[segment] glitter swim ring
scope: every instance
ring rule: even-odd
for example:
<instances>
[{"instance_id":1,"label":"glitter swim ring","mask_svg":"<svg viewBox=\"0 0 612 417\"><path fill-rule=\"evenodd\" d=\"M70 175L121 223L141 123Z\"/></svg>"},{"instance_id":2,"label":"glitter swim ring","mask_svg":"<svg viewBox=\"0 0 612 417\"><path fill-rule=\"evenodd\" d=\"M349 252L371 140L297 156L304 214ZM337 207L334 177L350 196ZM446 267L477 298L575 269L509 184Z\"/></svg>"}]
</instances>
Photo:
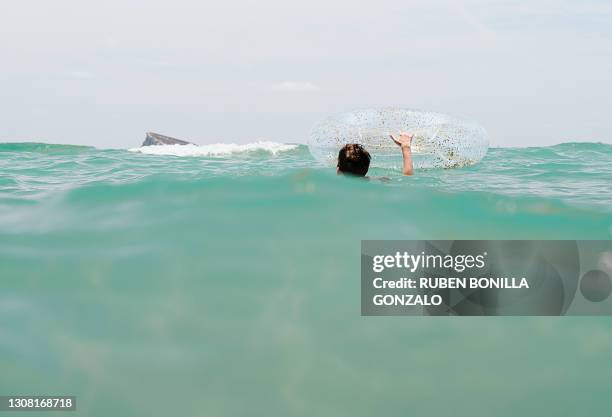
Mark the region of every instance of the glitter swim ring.
<instances>
[{"instance_id":1,"label":"glitter swim ring","mask_svg":"<svg viewBox=\"0 0 612 417\"><path fill-rule=\"evenodd\" d=\"M397 168L401 162L401 155L396 144L389 138L390 134L405 132L414 134L412 145L414 166L418 168L451 168L472 165L481 160L487 153L489 142L485 129L477 124L443 114L398 108L384 108L357 110L336 115L323 120L312 129L308 144L311 154L319 161L327 165L336 165L339 149L347 143L358 143L364 146L372 156L371 167L382 168Z\"/></svg>"}]
</instances>

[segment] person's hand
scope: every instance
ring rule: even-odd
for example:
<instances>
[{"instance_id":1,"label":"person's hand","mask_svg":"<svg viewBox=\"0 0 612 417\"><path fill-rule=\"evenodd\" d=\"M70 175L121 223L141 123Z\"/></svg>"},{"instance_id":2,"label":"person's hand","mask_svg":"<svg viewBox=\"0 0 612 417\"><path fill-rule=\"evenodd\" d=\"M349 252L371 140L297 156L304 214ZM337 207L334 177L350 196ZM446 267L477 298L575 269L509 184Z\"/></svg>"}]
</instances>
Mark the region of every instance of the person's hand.
<instances>
[{"instance_id":1,"label":"person's hand","mask_svg":"<svg viewBox=\"0 0 612 417\"><path fill-rule=\"evenodd\" d=\"M411 143L414 136L414 134L404 133L406 132L401 132L398 138L395 135L391 134L390 136L393 141L399 146L404 149L405 148L409 149L411 147Z\"/></svg>"},{"instance_id":2,"label":"person's hand","mask_svg":"<svg viewBox=\"0 0 612 417\"><path fill-rule=\"evenodd\" d=\"M403 169L402 171L404 175L413 175L413 168L411 146L412 141L414 134L404 133L406 132L400 132L399 138L391 134L390 136L393 141L399 146L400 146L403 157Z\"/></svg>"}]
</instances>

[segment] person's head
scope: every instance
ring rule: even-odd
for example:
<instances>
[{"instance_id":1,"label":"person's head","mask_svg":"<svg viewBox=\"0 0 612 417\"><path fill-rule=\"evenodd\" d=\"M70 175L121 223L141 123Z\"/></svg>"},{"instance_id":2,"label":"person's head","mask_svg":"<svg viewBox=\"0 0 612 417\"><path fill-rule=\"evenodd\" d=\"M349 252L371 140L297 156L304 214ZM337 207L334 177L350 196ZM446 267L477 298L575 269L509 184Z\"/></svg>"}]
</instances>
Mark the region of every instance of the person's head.
<instances>
[{"instance_id":1,"label":"person's head","mask_svg":"<svg viewBox=\"0 0 612 417\"><path fill-rule=\"evenodd\" d=\"M369 168L370 162L370 155L360 144L347 144L339 150L337 169L338 173L355 175L356 176L365 176Z\"/></svg>"}]
</instances>

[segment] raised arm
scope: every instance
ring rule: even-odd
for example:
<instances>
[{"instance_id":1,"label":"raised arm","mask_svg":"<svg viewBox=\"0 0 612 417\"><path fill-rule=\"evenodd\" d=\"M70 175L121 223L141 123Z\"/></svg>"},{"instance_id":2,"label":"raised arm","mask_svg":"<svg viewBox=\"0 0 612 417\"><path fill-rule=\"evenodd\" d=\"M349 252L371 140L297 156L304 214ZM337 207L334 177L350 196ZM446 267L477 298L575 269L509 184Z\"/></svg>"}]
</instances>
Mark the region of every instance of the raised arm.
<instances>
[{"instance_id":1,"label":"raised arm","mask_svg":"<svg viewBox=\"0 0 612 417\"><path fill-rule=\"evenodd\" d=\"M401 149L403 157L403 175L413 175L413 168L411 148L411 143L414 135L402 132L399 137L393 136L395 135L390 135L391 138Z\"/></svg>"}]
</instances>

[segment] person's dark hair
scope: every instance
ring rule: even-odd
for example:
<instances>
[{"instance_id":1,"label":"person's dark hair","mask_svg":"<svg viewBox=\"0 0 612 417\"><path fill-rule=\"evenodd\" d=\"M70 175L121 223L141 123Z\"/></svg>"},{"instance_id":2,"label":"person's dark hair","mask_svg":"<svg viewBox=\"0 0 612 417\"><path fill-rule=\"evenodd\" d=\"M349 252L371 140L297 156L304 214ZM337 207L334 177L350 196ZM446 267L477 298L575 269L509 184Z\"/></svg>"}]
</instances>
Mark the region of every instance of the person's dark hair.
<instances>
[{"instance_id":1,"label":"person's dark hair","mask_svg":"<svg viewBox=\"0 0 612 417\"><path fill-rule=\"evenodd\" d=\"M337 168L340 172L359 176L365 176L369 168L370 162L370 155L360 144L347 144L339 151Z\"/></svg>"}]
</instances>

